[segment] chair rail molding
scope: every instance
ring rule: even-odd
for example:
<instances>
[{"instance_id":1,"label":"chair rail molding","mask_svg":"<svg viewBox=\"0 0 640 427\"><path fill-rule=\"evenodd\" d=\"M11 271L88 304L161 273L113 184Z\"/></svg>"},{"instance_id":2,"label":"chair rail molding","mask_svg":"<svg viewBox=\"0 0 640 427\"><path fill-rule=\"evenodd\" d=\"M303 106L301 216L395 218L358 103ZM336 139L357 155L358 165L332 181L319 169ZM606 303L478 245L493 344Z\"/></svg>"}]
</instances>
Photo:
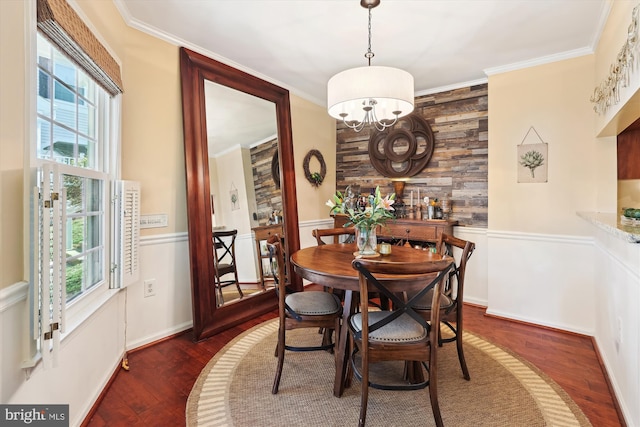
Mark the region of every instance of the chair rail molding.
<instances>
[{"instance_id":1,"label":"chair rail molding","mask_svg":"<svg viewBox=\"0 0 640 427\"><path fill-rule=\"evenodd\" d=\"M159 234L155 235L143 236L140 237L140 245L151 245L169 243L179 242L188 240L188 232L181 232L179 233Z\"/></svg>"},{"instance_id":2,"label":"chair rail molding","mask_svg":"<svg viewBox=\"0 0 640 427\"><path fill-rule=\"evenodd\" d=\"M28 291L29 285L27 281L21 281L0 290L0 313L4 312L12 306L26 299L28 295Z\"/></svg>"},{"instance_id":3,"label":"chair rail molding","mask_svg":"<svg viewBox=\"0 0 640 427\"><path fill-rule=\"evenodd\" d=\"M487 235L488 238L513 240L513 239L530 241L535 241L557 243L568 243L572 244L593 245L593 238L582 236L567 235L545 234L531 233L516 231L510 231L488 230Z\"/></svg>"}]
</instances>

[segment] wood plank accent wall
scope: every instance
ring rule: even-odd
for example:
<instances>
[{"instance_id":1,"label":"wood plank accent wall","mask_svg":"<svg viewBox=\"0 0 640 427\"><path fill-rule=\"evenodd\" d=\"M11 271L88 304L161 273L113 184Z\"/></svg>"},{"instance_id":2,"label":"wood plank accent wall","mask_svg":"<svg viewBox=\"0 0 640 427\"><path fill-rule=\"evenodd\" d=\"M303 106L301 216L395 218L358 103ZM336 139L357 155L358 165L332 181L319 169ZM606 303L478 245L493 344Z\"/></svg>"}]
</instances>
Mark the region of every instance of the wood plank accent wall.
<instances>
[{"instance_id":1,"label":"wood plank accent wall","mask_svg":"<svg viewBox=\"0 0 640 427\"><path fill-rule=\"evenodd\" d=\"M452 210L451 220L458 220L460 225L479 227L488 227L488 84L483 84L419 97L415 98L415 112L419 112L430 125L435 135L435 148L433 156L424 170L407 181L404 190L404 199L408 202L410 193L413 189L415 198L419 188L421 197L439 198L447 197L451 200ZM338 122L337 130L336 186L341 192L350 184L360 184L362 192L368 192L372 188L379 185L384 195L393 191L391 179L381 176L371 165L368 153L369 129L357 133Z\"/></svg>"},{"instance_id":2,"label":"wood plank accent wall","mask_svg":"<svg viewBox=\"0 0 640 427\"><path fill-rule=\"evenodd\" d=\"M255 192L257 207L258 220L260 225L266 225L271 214L274 210L282 212L283 207L282 203L281 190L277 188L273 179L271 169L272 159L277 150L278 139L277 138L251 148L250 151Z\"/></svg>"}]
</instances>

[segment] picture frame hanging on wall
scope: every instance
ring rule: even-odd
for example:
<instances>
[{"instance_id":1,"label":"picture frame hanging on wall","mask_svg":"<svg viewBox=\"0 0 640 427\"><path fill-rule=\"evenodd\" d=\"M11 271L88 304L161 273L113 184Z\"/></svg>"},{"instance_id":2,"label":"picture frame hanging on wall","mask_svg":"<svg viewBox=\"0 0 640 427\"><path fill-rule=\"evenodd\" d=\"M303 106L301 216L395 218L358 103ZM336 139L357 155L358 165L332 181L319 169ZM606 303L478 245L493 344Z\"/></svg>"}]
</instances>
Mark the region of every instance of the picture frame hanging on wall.
<instances>
[{"instance_id":1,"label":"picture frame hanging on wall","mask_svg":"<svg viewBox=\"0 0 640 427\"><path fill-rule=\"evenodd\" d=\"M521 142L517 147L517 183L544 183L548 182L548 143L545 143L532 125ZM527 137L532 130L537 136L541 143L525 144Z\"/></svg>"},{"instance_id":2,"label":"picture frame hanging on wall","mask_svg":"<svg viewBox=\"0 0 640 427\"><path fill-rule=\"evenodd\" d=\"M230 192L231 210L236 210L240 209L238 194L238 191L234 184L232 183Z\"/></svg>"}]
</instances>

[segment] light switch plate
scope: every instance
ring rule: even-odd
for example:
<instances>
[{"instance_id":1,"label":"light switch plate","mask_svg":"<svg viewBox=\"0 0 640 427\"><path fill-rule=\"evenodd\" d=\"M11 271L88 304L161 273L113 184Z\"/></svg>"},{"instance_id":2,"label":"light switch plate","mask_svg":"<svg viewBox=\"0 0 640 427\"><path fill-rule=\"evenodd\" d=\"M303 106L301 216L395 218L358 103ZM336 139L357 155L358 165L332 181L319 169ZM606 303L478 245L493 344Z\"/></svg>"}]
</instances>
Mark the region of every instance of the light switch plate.
<instances>
[{"instance_id":1,"label":"light switch plate","mask_svg":"<svg viewBox=\"0 0 640 427\"><path fill-rule=\"evenodd\" d=\"M147 215L141 215L140 220L140 228L154 228L167 227L168 223L168 214L149 214Z\"/></svg>"}]
</instances>

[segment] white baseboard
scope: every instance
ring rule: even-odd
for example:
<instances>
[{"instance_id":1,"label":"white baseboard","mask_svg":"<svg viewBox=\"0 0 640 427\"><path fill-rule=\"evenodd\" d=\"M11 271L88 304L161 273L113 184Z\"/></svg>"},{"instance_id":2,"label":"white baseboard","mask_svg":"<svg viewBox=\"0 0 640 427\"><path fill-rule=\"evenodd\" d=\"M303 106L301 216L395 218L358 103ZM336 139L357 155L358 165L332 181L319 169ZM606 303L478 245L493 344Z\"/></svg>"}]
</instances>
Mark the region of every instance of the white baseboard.
<instances>
[{"instance_id":1,"label":"white baseboard","mask_svg":"<svg viewBox=\"0 0 640 427\"><path fill-rule=\"evenodd\" d=\"M541 326L574 333L590 337L594 337L594 331L591 331L572 327L569 325L564 325L541 321L540 319L536 319L517 315L503 311L488 308L486 311L487 314L502 318L514 320L534 325Z\"/></svg>"},{"instance_id":2,"label":"white baseboard","mask_svg":"<svg viewBox=\"0 0 640 427\"><path fill-rule=\"evenodd\" d=\"M473 304L478 306L487 307L488 305L488 301L484 299L480 299L471 297L466 297L465 295L464 299L464 303L466 303Z\"/></svg>"},{"instance_id":3,"label":"white baseboard","mask_svg":"<svg viewBox=\"0 0 640 427\"><path fill-rule=\"evenodd\" d=\"M171 328L166 329L159 331L155 333L130 342L127 345L127 351L135 350L135 349L149 344L163 339L170 336L174 335L189 329L193 327L193 321L184 322Z\"/></svg>"}]
</instances>

